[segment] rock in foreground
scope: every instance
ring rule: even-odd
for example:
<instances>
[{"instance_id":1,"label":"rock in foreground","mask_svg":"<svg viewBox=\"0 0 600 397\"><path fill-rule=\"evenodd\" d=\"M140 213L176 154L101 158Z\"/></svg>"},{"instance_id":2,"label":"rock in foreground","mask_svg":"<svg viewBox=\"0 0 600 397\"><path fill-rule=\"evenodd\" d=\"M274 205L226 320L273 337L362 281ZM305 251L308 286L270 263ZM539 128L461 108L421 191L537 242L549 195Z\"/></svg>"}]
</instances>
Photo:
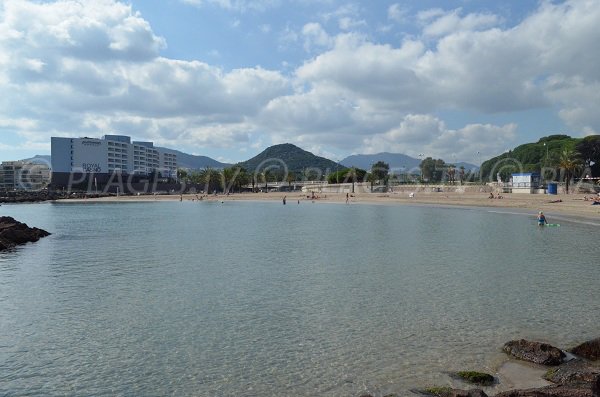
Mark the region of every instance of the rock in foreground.
<instances>
[{"instance_id":1,"label":"rock in foreground","mask_svg":"<svg viewBox=\"0 0 600 397\"><path fill-rule=\"evenodd\" d=\"M35 242L44 237L45 237L51 234L46 231L38 228L31 228L25 224L17 221L11 217L0 217L0 251L11 248L15 246L31 242Z\"/></svg>"},{"instance_id":2,"label":"rock in foreground","mask_svg":"<svg viewBox=\"0 0 600 397\"><path fill-rule=\"evenodd\" d=\"M507 342L503 347L503 351L512 356L521 360L528 361L538 364L547 365L560 365L565 356L564 352L557 348L548 344L522 339Z\"/></svg>"},{"instance_id":3,"label":"rock in foreground","mask_svg":"<svg viewBox=\"0 0 600 397\"><path fill-rule=\"evenodd\" d=\"M475 389L467 390L455 389L448 387L431 387L423 390L413 390L413 393L418 394L425 396L442 397L488 397L484 391L480 389Z\"/></svg>"},{"instance_id":4,"label":"rock in foreground","mask_svg":"<svg viewBox=\"0 0 600 397\"><path fill-rule=\"evenodd\" d=\"M580 382L594 383L600 378L600 367L593 367L583 360L579 359L575 359L567 363L561 364L560 366L549 369L544 378L551 382L559 384L566 384Z\"/></svg>"},{"instance_id":5,"label":"rock in foreground","mask_svg":"<svg viewBox=\"0 0 600 397\"><path fill-rule=\"evenodd\" d=\"M498 397L598 397L598 384L582 383L575 383L573 384L559 385L540 388L521 390L514 390L500 393L495 396Z\"/></svg>"},{"instance_id":6,"label":"rock in foreground","mask_svg":"<svg viewBox=\"0 0 600 397\"><path fill-rule=\"evenodd\" d=\"M578 356L594 361L600 359L600 337L592 340L585 342L570 350L570 352Z\"/></svg>"}]
</instances>

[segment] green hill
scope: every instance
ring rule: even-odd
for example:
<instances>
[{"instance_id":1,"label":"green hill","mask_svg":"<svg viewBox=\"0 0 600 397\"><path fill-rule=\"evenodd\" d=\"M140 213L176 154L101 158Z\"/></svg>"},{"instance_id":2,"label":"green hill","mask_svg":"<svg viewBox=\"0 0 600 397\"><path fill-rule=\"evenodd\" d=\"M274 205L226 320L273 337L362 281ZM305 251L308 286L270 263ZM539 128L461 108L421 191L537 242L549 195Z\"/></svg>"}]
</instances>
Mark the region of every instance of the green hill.
<instances>
[{"instance_id":1,"label":"green hill","mask_svg":"<svg viewBox=\"0 0 600 397\"><path fill-rule=\"evenodd\" d=\"M327 175L330 172L335 172L336 168L342 169L343 167L328 159L317 156L292 144L286 143L269 147L256 156L246 161L236 164L246 169L249 173L262 172L266 171L274 175L281 175L285 174L285 170L294 174L298 177L307 172L310 173L311 179Z\"/></svg>"},{"instance_id":2,"label":"green hill","mask_svg":"<svg viewBox=\"0 0 600 397\"><path fill-rule=\"evenodd\" d=\"M556 167L560 153L565 150L576 150L577 145L585 139L579 138L573 138L567 135L553 135L541 138L538 142L525 144L518 146L512 150L483 162L481 168L482 176L484 180L495 180L497 172L501 174L503 180L507 180L511 173L526 172L540 172L543 167Z\"/></svg>"}]
</instances>

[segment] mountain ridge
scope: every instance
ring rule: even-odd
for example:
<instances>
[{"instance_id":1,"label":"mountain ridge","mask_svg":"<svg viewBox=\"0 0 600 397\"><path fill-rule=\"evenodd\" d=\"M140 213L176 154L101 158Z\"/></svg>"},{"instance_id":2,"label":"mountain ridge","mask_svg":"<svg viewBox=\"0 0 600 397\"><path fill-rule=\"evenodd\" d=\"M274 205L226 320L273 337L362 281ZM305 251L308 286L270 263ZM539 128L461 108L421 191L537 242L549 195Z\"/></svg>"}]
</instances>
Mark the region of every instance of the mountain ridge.
<instances>
[{"instance_id":1,"label":"mountain ridge","mask_svg":"<svg viewBox=\"0 0 600 397\"><path fill-rule=\"evenodd\" d=\"M390 170L414 172L418 173L419 167L421 160L404 154L399 153L381 152L382 153L370 154L357 154L349 156L340 161L340 164L346 167L355 167L367 170L371 169L371 165L379 161L383 161L390 165ZM478 169L478 166L467 162L458 162L452 163L457 167L463 166L466 170Z\"/></svg>"},{"instance_id":2,"label":"mountain ridge","mask_svg":"<svg viewBox=\"0 0 600 397\"><path fill-rule=\"evenodd\" d=\"M337 163L329 159L316 155L290 143L274 145L267 148L257 155L252 158L237 164L249 171L254 172L262 172L263 169L271 170L276 173L285 173L286 168L288 172L301 173L308 169L315 171L318 169L322 175L335 170L336 168L340 168Z\"/></svg>"}]
</instances>

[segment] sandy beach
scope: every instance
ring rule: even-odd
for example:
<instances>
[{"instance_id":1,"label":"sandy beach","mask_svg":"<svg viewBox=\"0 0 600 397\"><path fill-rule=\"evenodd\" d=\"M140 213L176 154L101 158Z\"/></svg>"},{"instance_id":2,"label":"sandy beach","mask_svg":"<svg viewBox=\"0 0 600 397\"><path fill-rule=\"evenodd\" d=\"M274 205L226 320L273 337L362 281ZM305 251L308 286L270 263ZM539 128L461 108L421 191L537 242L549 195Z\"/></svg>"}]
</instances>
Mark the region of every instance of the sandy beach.
<instances>
[{"instance_id":1,"label":"sandy beach","mask_svg":"<svg viewBox=\"0 0 600 397\"><path fill-rule=\"evenodd\" d=\"M474 207L483 207L506 212L513 210L520 213L531 213L534 217L540 209L546 214L552 224L554 217L566 217L600 223L600 205L592 205L592 201L585 200L586 194L563 194L555 195L533 194L503 194L501 199L489 199L489 193L436 192L418 191L410 198L411 190L386 193L360 193L350 194L349 205L364 204L395 205L430 205L438 207L451 206ZM241 193L200 196L195 194L173 195L145 195L61 200L61 202L120 202L195 201L201 197L203 201L282 201L285 195L288 204L307 204L329 203L346 204L346 193L325 193L317 194L316 198L312 199L310 193L294 192L272 192L270 193Z\"/></svg>"}]
</instances>

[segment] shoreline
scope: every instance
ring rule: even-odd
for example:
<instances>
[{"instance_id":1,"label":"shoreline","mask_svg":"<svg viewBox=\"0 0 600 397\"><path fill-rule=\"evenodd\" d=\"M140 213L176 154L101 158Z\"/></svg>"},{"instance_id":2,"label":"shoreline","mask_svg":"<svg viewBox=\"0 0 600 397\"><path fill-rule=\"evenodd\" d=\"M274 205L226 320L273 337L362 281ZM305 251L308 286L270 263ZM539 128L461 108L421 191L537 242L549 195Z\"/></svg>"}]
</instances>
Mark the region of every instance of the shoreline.
<instances>
[{"instance_id":1,"label":"shoreline","mask_svg":"<svg viewBox=\"0 0 600 397\"><path fill-rule=\"evenodd\" d=\"M592 205L591 201L584 200L585 194L554 195L518 194L505 194L503 199L488 199L488 193L420 192L409 198L409 192L398 192L396 193L356 193L350 198L349 205L363 204L378 205L399 205L432 206L438 208L476 208L495 212L521 214L536 215L538 211L543 211L549 217L555 220L574 221L600 227L600 205ZM301 204L311 203L346 204L346 198L345 193L330 193L322 194L313 200L306 193L294 192L276 192L272 193L238 193L227 195L205 196L200 200L195 199L200 195L191 194L177 195L151 195L66 199L53 201L59 203L121 203L144 202L175 202L179 201L218 202L239 201L262 202L281 202L284 196L287 197L287 205L297 205L297 200Z\"/></svg>"}]
</instances>

